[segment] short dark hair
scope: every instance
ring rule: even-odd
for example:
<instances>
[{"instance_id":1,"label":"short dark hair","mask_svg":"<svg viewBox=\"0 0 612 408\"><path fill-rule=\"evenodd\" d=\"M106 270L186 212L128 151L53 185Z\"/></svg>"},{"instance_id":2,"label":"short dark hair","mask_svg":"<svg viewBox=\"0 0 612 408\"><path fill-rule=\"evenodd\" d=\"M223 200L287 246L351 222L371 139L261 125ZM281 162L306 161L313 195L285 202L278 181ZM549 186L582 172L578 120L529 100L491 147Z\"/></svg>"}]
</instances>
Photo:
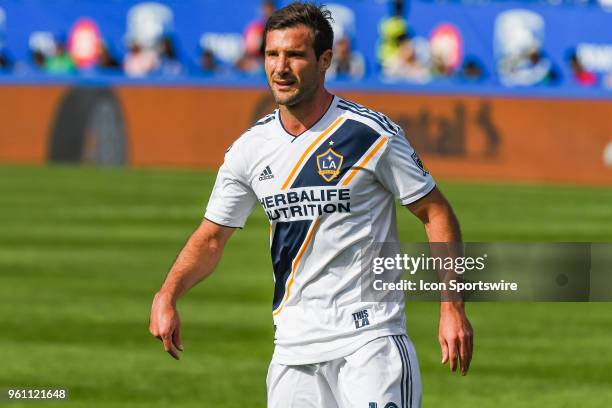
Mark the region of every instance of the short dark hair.
<instances>
[{"instance_id":1,"label":"short dark hair","mask_svg":"<svg viewBox=\"0 0 612 408\"><path fill-rule=\"evenodd\" d=\"M265 26L263 39L265 44L267 33L270 31L294 27L300 25L304 25L311 29L314 35L313 46L317 60L323 52L333 47L334 33L330 21L333 21L330 11L323 5L317 5L313 3L295 2L287 6L274 12L267 21Z\"/></svg>"}]
</instances>

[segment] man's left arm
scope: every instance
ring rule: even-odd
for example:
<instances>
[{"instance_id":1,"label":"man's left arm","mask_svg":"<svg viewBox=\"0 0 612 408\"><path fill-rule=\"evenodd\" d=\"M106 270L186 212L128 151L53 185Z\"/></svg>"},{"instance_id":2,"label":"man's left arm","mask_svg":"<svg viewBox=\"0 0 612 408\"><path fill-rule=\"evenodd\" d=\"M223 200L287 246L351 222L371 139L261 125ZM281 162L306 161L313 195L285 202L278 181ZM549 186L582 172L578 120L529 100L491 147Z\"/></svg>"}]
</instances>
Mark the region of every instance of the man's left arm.
<instances>
[{"instance_id":1,"label":"man's left arm","mask_svg":"<svg viewBox=\"0 0 612 408\"><path fill-rule=\"evenodd\" d=\"M440 317L438 338L441 348L443 365L450 360L450 370L456 371L458 357L461 374L466 375L471 361L473 348L473 330L465 312L464 302L460 299L454 300L443 299L440 306ZM461 243L461 233L458 221L449 203L436 186L429 194L413 203L406 205L409 210L423 222L428 237L429 243Z\"/></svg>"}]
</instances>

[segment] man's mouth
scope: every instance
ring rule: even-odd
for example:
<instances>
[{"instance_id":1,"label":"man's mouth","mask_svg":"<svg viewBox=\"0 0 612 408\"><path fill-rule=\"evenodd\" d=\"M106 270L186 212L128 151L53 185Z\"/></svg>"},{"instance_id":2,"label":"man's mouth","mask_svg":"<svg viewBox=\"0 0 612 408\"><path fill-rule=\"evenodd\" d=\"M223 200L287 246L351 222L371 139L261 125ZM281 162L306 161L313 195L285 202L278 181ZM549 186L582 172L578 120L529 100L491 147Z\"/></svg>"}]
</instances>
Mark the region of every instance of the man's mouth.
<instances>
[{"instance_id":1,"label":"man's mouth","mask_svg":"<svg viewBox=\"0 0 612 408\"><path fill-rule=\"evenodd\" d=\"M296 81L294 80L284 79L286 80L274 80L274 83L276 87L280 90L288 90L292 88Z\"/></svg>"}]
</instances>

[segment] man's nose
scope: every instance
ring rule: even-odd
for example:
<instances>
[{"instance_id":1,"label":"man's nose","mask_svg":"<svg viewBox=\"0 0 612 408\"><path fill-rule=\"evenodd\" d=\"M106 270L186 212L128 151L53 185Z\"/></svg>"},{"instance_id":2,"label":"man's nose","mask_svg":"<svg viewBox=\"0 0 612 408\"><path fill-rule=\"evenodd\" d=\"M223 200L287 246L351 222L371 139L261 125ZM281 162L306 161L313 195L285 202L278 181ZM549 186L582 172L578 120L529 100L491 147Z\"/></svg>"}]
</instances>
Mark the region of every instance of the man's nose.
<instances>
[{"instance_id":1,"label":"man's nose","mask_svg":"<svg viewBox=\"0 0 612 408\"><path fill-rule=\"evenodd\" d=\"M287 71L288 69L288 60L286 56L282 54L278 57L277 61L276 68L275 66L277 72L282 73Z\"/></svg>"}]
</instances>

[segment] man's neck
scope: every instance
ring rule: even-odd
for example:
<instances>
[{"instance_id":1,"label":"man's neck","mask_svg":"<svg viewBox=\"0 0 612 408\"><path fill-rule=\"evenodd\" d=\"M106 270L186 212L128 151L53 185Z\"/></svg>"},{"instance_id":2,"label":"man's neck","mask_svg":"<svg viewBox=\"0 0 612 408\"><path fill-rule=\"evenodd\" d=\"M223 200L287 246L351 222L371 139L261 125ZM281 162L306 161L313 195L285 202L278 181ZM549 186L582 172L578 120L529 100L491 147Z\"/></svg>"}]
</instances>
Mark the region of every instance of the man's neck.
<instances>
[{"instance_id":1,"label":"man's neck","mask_svg":"<svg viewBox=\"0 0 612 408\"><path fill-rule=\"evenodd\" d=\"M323 88L321 92L318 92L312 99L303 102L295 106L289 106L281 105L279 110L282 123L286 131L295 136L299 135L310 128L322 118L328 109L333 99L333 95Z\"/></svg>"}]
</instances>

